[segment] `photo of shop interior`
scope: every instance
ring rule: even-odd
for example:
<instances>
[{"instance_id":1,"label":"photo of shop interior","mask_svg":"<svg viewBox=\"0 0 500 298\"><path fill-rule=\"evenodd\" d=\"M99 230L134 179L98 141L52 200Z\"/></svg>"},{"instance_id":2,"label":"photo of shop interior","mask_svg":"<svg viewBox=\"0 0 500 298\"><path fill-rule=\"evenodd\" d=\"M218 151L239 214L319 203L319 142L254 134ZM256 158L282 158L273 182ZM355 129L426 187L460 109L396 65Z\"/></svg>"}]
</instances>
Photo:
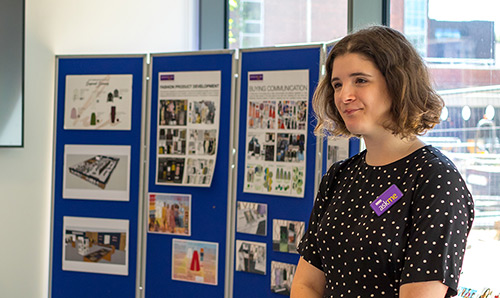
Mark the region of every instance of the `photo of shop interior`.
<instances>
[{"instance_id":1,"label":"photo of shop interior","mask_svg":"<svg viewBox=\"0 0 500 298\"><path fill-rule=\"evenodd\" d=\"M126 264L126 233L110 232L100 232L80 230L66 230L65 237L65 261L72 261L87 262L111 264L118 264L122 265Z\"/></svg>"}]
</instances>

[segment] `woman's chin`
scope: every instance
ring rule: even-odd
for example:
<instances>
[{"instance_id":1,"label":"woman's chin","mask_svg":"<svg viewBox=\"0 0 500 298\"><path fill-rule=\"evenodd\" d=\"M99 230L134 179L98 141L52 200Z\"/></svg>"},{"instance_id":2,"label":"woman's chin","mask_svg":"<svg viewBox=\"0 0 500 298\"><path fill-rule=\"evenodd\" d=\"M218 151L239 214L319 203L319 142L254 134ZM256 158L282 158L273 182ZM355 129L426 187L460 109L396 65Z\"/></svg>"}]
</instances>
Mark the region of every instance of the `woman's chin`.
<instances>
[{"instance_id":1,"label":"woman's chin","mask_svg":"<svg viewBox=\"0 0 500 298\"><path fill-rule=\"evenodd\" d=\"M364 130L360 127L356 125L352 125L348 126L346 125L347 130L353 135L357 135L358 136L363 135Z\"/></svg>"}]
</instances>

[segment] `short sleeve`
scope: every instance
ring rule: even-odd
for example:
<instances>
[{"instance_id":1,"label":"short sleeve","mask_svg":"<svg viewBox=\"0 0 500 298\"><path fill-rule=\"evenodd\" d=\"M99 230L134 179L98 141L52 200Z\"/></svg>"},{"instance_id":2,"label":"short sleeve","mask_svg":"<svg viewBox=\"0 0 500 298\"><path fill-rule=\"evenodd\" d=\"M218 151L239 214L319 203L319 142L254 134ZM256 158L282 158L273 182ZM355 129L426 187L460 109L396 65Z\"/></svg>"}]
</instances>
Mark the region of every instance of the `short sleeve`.
<instances>
[{"instance_id":1,"label":"short sleeve","mask_svg":"<svg viewBox=\"0 0 500 298\"><path fill-rule=\"evenodd\" d=\"M446 160L441 160L437 162L430 162L422 167L412 201L411 215L408 228L408 241L405 253L404 264L401 277L401 284L416 282L439 280L449 287L447 297L456 295L459 277L466 247L466 241L473 222L473 200L461 176L451 162Z\"/></svg>"},{"instance_id":2,"label":"short sleeve","mask_svg":"<svg viewBox=\"0 0 500 298\"><path fill-rule=\"evenodd\" d=\"M317 233L320 222L328 206L328 202L329 202L327 194L329 187L330 175L335 172L335 164L323 177L318 191L310 217L307 229L298 246L298 252L305 260L314 266L323 271L321 258L317 243Z\"/></svg>"}]
</instances>

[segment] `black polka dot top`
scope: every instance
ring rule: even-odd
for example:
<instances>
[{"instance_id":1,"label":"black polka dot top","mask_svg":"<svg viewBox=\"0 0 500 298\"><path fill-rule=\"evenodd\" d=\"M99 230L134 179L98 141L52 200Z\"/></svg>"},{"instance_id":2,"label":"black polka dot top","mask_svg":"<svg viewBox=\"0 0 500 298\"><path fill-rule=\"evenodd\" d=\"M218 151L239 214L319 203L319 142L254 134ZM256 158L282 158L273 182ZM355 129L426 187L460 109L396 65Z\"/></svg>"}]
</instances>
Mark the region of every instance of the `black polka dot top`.
<instances>
[{"instance_id":1,"label":"black polka dot top","mask_svg":"<svg viewBox=\"0 0 500 298\"><path fill-rule=\"evenodd\" d=\"M366 151L333 165L323 177L306 232L299 245L299 252L304 259L325 273L326 283L324 297L399 297L399 286L406 283L439 280L449 287L447 297L456 295L458 282L468 235L473 221L473 201L464 181L452 162L433 146L425 146L404 158L385 166L370 166L365 162ZM379 216L375 213L370 204L394 184L402 193L402 197Z\"/></svg>"}]
</instances>

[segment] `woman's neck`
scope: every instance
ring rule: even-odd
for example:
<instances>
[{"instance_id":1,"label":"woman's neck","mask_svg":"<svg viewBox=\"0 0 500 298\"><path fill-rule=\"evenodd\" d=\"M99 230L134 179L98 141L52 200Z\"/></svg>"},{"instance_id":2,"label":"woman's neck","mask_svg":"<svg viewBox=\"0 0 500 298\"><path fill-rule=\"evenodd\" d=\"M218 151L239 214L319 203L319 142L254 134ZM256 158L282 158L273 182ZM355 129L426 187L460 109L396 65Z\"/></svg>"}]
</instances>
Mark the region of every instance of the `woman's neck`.
<instances>
[{"instance_id":1,"label":"woman's neck","mask_svg":"<svg viewBox=\"0 0 500 298\"><path fill-rule=\"evenodd\" d=\"M366 160L367 164L374 166L381 166L389 164L407 156L425 145L421 140L416 137L405 139L388 132L388 133L381 136L373 137L363 137L367 149Z\"/></svg>"}]
</instances>

